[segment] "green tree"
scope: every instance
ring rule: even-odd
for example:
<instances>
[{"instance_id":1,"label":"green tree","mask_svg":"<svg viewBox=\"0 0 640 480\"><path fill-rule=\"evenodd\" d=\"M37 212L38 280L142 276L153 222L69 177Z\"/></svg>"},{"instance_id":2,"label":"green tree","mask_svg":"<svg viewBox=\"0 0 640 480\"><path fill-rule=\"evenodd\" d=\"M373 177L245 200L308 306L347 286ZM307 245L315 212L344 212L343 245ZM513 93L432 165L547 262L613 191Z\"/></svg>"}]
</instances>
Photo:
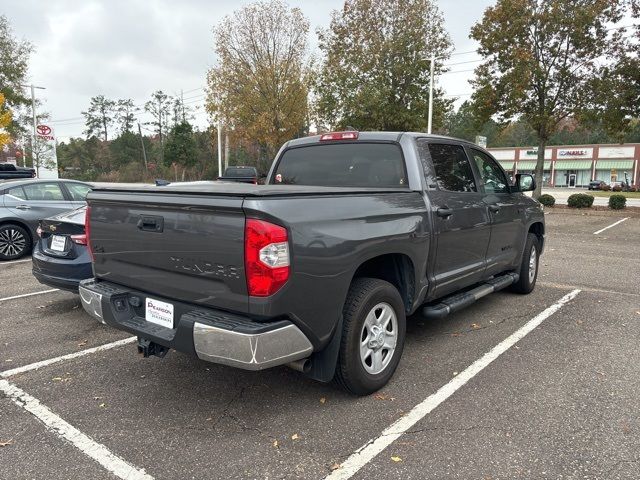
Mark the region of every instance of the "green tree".
<instances>
[{"instance_id":1,"label":"green tree","mask_svg":"<svg viewBox=\"0 0 640 480\"><path fill-rule=\"evenodd\" d=\"M6 127L8 133L13 135L22 130L19 124L19 115L15 115L15 110L30 104L30 99L24 95L25 90L21 85L27 83L28 64L30 55L33 51L33 46L27 40L19 40L15 38L10 24L6 16L0 14L0 92L5 98L5 108L10 111L14 111L11 122Z\"/></svg>"},{"instance_id":2,"label":"green tree","mask_svg":"<svg viewBox=\"0 0 640 480\"><path fill-rule=\"evenodd\" d=\"M91 98L89 107L87 111L81 112L85 119L86 132L84 132L87 137L101 135L104 141L108 141L108 130L114 122L116 110L116 101L105 98L102 94Z\"/></svg>"},{"instance_id":3,"label":"green tree","mask_svg":"<svg viewBox=\"0 0 640 480\"><path fill-rule=\"evenodd\" d=\"M624 0L498 0L494 6L487 8L481 20L471 29L471 37L480 44L479 52L484 58L484 63L476 68L475 91L472 100L477 114L484 119L497 114L501 122L521 117L537 133L538 157L535 171L537 186L534 197L540 197L545 147L561 121L569 116L578 115L592 106L593 94L589 83L594 79L596 62L606 62L621 46L621 39L617 30L611 30L610 25L619 21L625 4Z\"/></svg>"},{"instance_id":4,"label":"green tree","mask_svg":"<svg viewBox=\"0 0 640 480\"><path fill-rule=\"evenodd\" d=\"M119 128L120 133L132 132L136 119L135 115L137 111L132 99L121 99L116 102L115 109L115 121Z\"/></svg>"},{"instance_id":5,"label":"green tree","mask_svg":"<svg viewBox=\"0 0 640 480\"><path fill-rule=\"evenodd\" d=\"M194 138L192 126L187 122L180 122L172 128L167 140L165 148L164 163L168 166L176 165L185 168L191 167L195 165L198 159L196 142Z\"/></svg>"},{"instance_id":6,"label":"green tree","mask_svg":"<svg viewBox=\"0 0 640 480\"><path fill-rule=\"evenodd\" d=\"M233 130L236 138L256 141L262 148L261 158L270 160L283 142L305 132L308 107L307 102L307 42L309 23L299 8L290 8L281 0L272 0L245 5L223 20L214 30L215 49L218 59L217 65L209 71L208 78L209 94L206 107L216 119L224 120L225 126Z\"/></svg>"},{"instance_id":7,"label":"green tree","mask_svg":"<svg viewBox=\"0 0 640 480\"><path fill-rule=\"evenodd\" d=\"M173 99L162 91L158 90L152 94L151 99L145 103L144 109L148 113L152 115L153 120L146 124L153 126L159 138L160 161L163 162L164 156L164 135L168 128L169 119L172 109Z\"/></svg>"},{"instance_id":8,"label":"green tree","mask_svg":"<svg viewBox=\"0 0 640 480\"><path fill-rule=\"evenodd\" d=\"M427 126L431 55L437 56L435 76L444 71L442 60L448 58L451 42L444 28L444 19L434 0L346 0L342 10L333 12L329 29L318 31L320 49L325 55L315 87L317 112L320 122L335 127L351 126L358 129L377 130L424 130ZM445 99L441 88L434 88L434 130L442 130L452 102Z\"/></svg>"}]
</instances>

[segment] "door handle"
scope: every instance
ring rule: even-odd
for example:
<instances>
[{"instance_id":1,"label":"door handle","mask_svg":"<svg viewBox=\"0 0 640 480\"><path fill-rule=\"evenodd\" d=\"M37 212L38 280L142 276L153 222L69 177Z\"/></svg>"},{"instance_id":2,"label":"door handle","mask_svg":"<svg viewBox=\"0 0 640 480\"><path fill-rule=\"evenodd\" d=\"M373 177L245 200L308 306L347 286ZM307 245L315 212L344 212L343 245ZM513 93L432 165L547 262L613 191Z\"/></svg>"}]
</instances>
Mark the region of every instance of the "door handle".
<instances>
[{"instance_id":1,"label":"door handle","mask_svg":"<svg viewBox=\"0 0 640 480\"><path fill-rule=\"evenodd\" d=\"M159 233L163 231L163 227L164 221L163 217L153 216L145 216L141 215L137 223L137 228L143 231L147 231Z\"/></svg>"},{"instance_id":2,"label":"door handle","mask_svg":"<svg viewBox=\"0 0 640 480\"><path fill-rule=\"evenodd\" d=\"M487 206L491 212L496 213L500 211L501 207L499 205L493 204L491 204Z\"/></svg>"},{"instance_id":3,"label":"door handle","mask_svg":"<svg viewBox=\"0 0 640 480\"><path fill-rule=\"evenodd\" d=\"M454 213L453 209L449 208L445 206L446 207L441 207L436 210L436 214L440 217L443 218L447 218L453 214Z\"/></svg>"},{"instance_id":4,"label":"door handle","mask_svg":"<svg viewBox=\"0 0 640 480\"><path fill-rule=\"evenodd\" d=\"M26 205L20 205L16 206L16 209L21 210L30 210L31 208L30 206Z\"/></svg>"}]
</instances>

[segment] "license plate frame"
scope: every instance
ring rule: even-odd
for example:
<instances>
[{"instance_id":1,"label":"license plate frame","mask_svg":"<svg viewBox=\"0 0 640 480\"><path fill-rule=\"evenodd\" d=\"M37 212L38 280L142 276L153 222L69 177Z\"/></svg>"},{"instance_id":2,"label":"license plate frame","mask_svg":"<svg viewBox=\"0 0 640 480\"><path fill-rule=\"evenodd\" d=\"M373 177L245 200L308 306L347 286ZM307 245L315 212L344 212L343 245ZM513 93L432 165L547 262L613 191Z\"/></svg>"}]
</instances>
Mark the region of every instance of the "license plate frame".
<instances>
[{"instance_id":1,"label":"license plate frame","mask_svg":"<svg viewBox=\"0 0 640 480\"><path fill-rule=\"evenodd\" d=\"M66 247L66 237L64 236L56 235L52 235L51 243L49 249L58 252L64 252Z\"/></svg>"},{"instance_id":2,"label":"license plate frame","mask_svg":"<svg viewBox=\"0 0 640 480\"><path fill-rule=\"evenodd\" d=\"M174 305L168 302L166 302L150 297L145 297L145 321L170 329L174 329Z\"/></svg>"}]
</instances>

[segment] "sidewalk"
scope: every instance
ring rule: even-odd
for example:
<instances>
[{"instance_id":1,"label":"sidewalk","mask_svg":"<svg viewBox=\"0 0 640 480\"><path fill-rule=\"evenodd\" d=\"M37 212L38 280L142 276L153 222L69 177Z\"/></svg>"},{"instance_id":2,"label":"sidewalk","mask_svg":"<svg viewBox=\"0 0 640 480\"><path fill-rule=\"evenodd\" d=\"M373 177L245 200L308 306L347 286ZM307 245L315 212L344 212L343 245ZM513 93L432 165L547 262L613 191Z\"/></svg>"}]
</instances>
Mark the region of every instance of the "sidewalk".
<instances>
[{"instance_id":1,"label":"sidewalk","mask_svg":"<svg viewBox=\"0 0 640 480\"><path fill-rule=\"evenodd\" d=\"M593 193L583 188L543 188L542 193L551 195L556 199L556 203L561 204L567 204L567 200L570 195L576 193ZM601 197L595 196L594 205L601 206L608 206L608 197ZM635 206L640 207L640 198L627 198L626 206Z\"/></svg>"}]
</instances>

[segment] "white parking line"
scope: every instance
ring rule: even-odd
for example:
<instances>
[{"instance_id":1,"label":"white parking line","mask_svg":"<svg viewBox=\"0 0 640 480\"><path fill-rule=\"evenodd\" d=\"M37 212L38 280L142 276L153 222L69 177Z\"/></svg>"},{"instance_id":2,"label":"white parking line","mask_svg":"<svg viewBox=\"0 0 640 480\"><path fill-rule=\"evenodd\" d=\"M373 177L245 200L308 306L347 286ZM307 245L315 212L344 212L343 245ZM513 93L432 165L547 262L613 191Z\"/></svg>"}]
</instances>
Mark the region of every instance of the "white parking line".
<instances>
[{"instance_id":1,"label":"white parking line","mask_svg":"<svg viewBox=\"0 0 640 480\"><path fill-rule=\"evenodd\" d=\"M21 263L32 262L32 259L30 258L21 260L8 261L0 263L1 266L7 265Z\"/></svg>"},{"instance_id":2,"label":"white parking line","mask_svg":"<svg viewBox=\"0 0 640 480\"><path fill-rule=\"evenodd\" d=\"M7 378L44 367L67 360L70 360L94 353L107 350L132 343L136 341L138 337L129 337L121 340L76 352L45 360L37 362L31 364L0 372L0 378Z\"/></svg>"},{"instance_id":3,"label":"white parking line","mask_svg":"<svg viewBox=\"0 0 640 480\"><path fill-rule=\"evenodd\" d=\"M372 440L363 446L344 461L340 467L324 478L328 480L345 479L350 478L369 462L433 410L450 397L459 389L510 348L575 297L581 291L577 289L564 296L557 302L540 313L511 335L501 342L442 387L435 393L429 396L405 415L382 432L380 436Z\"/></svg>"},{"instance_id":4,"label":"white parking line","mask_svg":"<svg viewBox=\"0 0 640 480\"><path fill-rule=\"evenodd\" d=\"M59 289L48 289L50 290L41 291L25 294L8 297L2 298L0 298L0 302L12 300L22 298L38 295L54 292L59 291Z\"/></svg>"},{"instance_id":5,"label":"white parking line","mask_svg":"<svg viewBox=\"0 0 640 480\"><path fill-rule=\"evenodd\" d=\"M597 235L604 231L617 225L627 220L630 217L626 217L614 223L595 232L594 231L594 235Z\"/></svg>"},{"instance_id":6,"label":"white parking line","mask_svg":"<svg viewBox=\"0 0 640 480\"><path fill-rule=\"evenodd\" d=\"M95 441L74 427L57 415L44 405L40 401L6 380L0 380L0 391L17 405L33 415L44 424L47 429L63 439L69 442L90 458L94 460L111 473L124 480L153 480L152 476L148 475L143 469L138 469L110 451L103 445Z\"/></svg>"}]
</instances>

